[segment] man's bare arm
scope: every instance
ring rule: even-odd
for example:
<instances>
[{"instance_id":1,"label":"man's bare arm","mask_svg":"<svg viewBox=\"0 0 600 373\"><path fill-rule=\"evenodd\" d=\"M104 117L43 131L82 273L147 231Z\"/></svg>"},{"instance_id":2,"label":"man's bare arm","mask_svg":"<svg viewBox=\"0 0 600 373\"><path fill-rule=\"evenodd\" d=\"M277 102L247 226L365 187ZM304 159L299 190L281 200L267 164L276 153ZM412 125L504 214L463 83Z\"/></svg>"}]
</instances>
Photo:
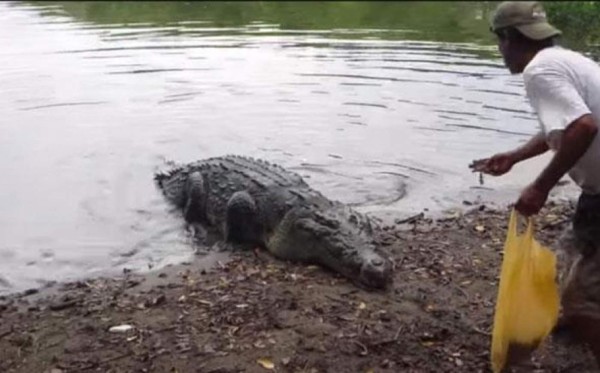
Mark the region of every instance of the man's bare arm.
<instances>
[{"instance_id":1,"label":"man's bare arm","mask_svg":"<svg viewBox=\"0 0 600 373\"><path fill-rule=\"evenodd\" d=\"M510 170L514 164L541 154L548 150L548 146L545 140L544 134L540 132L523 145L515 150L497 154L489 158L472 161L469 167L475 172L481 172L497 176L504 174Z\"/></svg>"},{"instance_id":2,"label":"man's bare arm","mask_svg":"<svg viewBox=\"0 0 600 373\"><path fill-rule=\"evenodd\" d=\"M544 153L549 150L549 148L544 136L543 132L539 132L525 144L511 152L513 157L514 163L516 163L535 157Z\"/></svg>"},{"instance_id":3,"label":"man's bare arm","mask_svg":"<svg viewBox=\"0 0 600 373\"><path fill-rule=\"evenodd\" d=\"M542 172L533 184L535 188L543 192L548 193L558 182L576 163L586 152L598 132L598 128L590 114L586 114L570 124L563 132L560 145L558 150L549 164Z\"/></svg>"}]
</instances>

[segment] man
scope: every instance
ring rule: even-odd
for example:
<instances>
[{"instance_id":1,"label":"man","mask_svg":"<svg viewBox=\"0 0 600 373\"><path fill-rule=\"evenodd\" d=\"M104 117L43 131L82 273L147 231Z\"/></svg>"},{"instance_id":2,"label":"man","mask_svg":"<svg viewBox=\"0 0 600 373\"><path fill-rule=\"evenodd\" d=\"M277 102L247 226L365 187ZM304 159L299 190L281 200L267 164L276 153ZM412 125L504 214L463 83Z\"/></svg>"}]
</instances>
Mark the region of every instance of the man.
<instances>
[{"instance_id":1,"label":"man","mask_svg":"<svg viewBox=\"0 0 600 373\"><path fill-rule=\"evenodd\" d=\"M548 23L543 7L537 2L504 2L498 6L492 20L492 31L497 35L499 48L505 63L512 74L523 73L526 94L539 120L541 131L524 145L514 150L498 154L486 159L474 161L470 166L475 171L498 176L506 173L517 163L544 153L549 150L554 151L554 156L542 172L522 192L514 208L523 216L531 216L538 213L545 203L551 190L566 173L582 188L572 225L570 247L578 256L572 267L562 295L563 315L559 324L572 332L575 337L590 344L600 364L600 250L596 250L600 243L600 138L597 134L600 121L600 67L593 61L578 53L556 46L554 40L561 32Z\"/></svg>"}]
</instances>

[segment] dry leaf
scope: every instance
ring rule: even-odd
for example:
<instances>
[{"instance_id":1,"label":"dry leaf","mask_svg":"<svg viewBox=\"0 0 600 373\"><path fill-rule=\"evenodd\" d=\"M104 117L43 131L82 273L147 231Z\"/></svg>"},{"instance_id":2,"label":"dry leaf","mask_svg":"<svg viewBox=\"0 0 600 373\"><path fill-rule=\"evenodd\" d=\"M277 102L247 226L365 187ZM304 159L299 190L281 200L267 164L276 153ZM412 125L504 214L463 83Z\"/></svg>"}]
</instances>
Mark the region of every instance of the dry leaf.
<instances>
[{"instance_id":1,"label":"dry leaf","mask_svg":"<svg viewBox=\"0 0 600 373\"><path fill-rule=\"evenodd\" d=\"M257 360L257 363L267 370L273 370L275 367L274 363L269 359L267 358L262 358Z\"/></svg>"},{"instance_id":2,"label":"dry leaf","mask_svg":"<svg viewBox=\"0 0 600 373\"><path fill-rule=\"evenodd\" d=\"M109 329L109 332L114 333L124 333L126 332L134 329L134 327L130 325L121 325L117 326L114 326Z\"/></svg>"}]
</instances>

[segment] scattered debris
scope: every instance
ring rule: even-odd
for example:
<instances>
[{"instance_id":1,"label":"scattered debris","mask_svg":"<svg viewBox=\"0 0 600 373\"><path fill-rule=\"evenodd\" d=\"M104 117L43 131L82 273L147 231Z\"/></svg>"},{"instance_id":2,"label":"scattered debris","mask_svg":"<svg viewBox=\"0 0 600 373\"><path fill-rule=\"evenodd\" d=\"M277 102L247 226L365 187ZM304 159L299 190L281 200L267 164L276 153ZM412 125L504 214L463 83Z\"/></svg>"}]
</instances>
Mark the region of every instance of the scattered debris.
<instances>
[{"instance_id":1,"label":"scattered debris","mask_svg":"<svg viewBox=\"0 0 600 373\"><path fill-rule=\"evenodd\" d=\"M109 332L114 333L124 333L134 329L134 327L130 325L120 325L118 326L114 326L109 329Z\"/></svg>"},{"instance_id":2,"label":"scattered debris","mask_svg":"<svg viewBox=\"0 0 600 373\"><path fill-rule=\"evenodd\" d=\"M48 307L50 310L55 311L61 311L71 307L73 307L77 305L77 300L70 300L66 301L62 301L57 303L51 303Z\"/></svg>"},{"instance_id":3,"label":"scattered debris","mask_svg":"<svg viewBox=\"0 0 600 373\"><path fill-rule=\"evenodd\" d=\"M282 262L265 255L258 258L251 252L237 252L210 271L200 271L192 265L163 268L156 285L148 286L149 279L127 271L119 278L100 278L66 284L55 294L46 296L43 289L34 301L18 295L2 298L6 306L0 316L0 372L136 371L237 373L246 371L309 372L489 372L490 333L509 210L476 209L465 213L455 211L441 219L415 218L411 229L404 231L397 227L377 231L377 242L382 243L395 263L395 285L386 292L371 292L357 287L340 276L317 267ZM535 371L539 373L592 371L596 367L589 353L581 348L549 343L534 355ZM574 206L567 204L549 204L540 217L537 238L546 245L553 243L567 225ZM38 309L33 314L26 311L31 307Z\"/></svg>"},{"instance_id":4,"label":"scattered debris","mask_svg":"<svg viewBox=\"0 0 600 373\"><path fill-rule=\"evenodd\" d=\"M405 219L396 219L395 223L396 225L407 224L412 224L424 218L424 214L422 211L421 213L411 216Z\"/></svg>"},{"instance_id":5,"label":"scattered debris","mask_svg":"<svg viewBox=\"0 0 600 373\"><path fill-rule=\"evenodd\" d=\"M267 370L273 370L275 367L274 363L269 359L267 358L262 358L257 360L257 363Z\"/></svg>"}]
</instances>

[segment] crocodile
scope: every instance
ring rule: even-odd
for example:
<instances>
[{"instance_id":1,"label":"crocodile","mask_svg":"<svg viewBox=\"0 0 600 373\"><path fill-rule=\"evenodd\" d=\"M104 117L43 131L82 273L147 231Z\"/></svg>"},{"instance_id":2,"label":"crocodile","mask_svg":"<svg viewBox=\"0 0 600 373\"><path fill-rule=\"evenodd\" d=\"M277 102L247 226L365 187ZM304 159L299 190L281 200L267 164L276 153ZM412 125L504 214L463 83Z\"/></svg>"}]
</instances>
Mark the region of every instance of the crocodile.
<instances>
[{"instance_id":1,"label":"crocodile","mask_svg":"<svg viewBox=\"0 0 600 373\"><path fill-rule=\"evenodd\" d=\"M373 226L369 218L344 204L327 198L321 193L310 187L300 175L263 160L234 155L210 158L172 167L167 171L155 173L155 181L167 201L182 213L187 223L214 228L222 239L233 247L259 247L265 249L278 259L322 266L340 274L358 285L370 288L386 289L392 282L393 265L391 261L380 252L373 237Z\"/></svg>"}]
</instances>

